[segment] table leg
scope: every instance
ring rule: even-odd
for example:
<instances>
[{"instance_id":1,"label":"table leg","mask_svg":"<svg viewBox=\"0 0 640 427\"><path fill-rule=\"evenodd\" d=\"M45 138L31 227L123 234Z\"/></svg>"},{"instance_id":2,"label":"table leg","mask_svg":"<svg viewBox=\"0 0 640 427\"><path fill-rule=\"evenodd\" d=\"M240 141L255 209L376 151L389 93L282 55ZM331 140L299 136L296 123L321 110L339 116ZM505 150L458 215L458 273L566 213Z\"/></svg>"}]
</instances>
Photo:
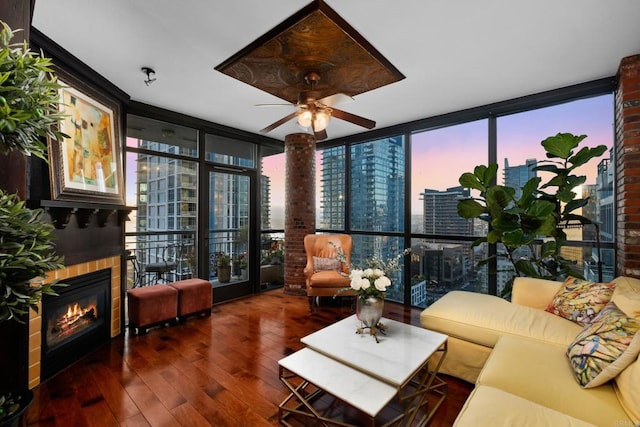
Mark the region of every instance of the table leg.
<instances>
[{"instance_id":1,"label":"table leg","mask_svg":"<svg viewBox=\"0 0 640 427\"><path fill-rule=\"evenodd\" d=\"M279 405L278 415L278 419L281 424L290 427L294 427L285 419L293 414L316 420L325 426L334 425L344 427L356 427L356 425L329 418L324 416L313 407L313 401L325 394L321 389L317 388L311 392L307 392L307 388L314 385L304 379L300 379L300 383L297 385L291 380L299 377L292 373L288 373L281 365L279 368L279 376L281 381L291 392L287 398ZM375 419L370 417L370 426L375 427Z\"/></svg>"}]
</instances>

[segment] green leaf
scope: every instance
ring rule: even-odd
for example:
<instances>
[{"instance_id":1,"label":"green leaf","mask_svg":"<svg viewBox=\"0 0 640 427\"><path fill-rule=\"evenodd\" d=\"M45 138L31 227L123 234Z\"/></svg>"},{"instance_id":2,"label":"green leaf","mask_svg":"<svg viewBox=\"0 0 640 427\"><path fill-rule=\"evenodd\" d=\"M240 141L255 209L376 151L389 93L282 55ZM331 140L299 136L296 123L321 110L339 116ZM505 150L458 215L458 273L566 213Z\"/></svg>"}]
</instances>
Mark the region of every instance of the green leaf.
<instances>
[{"instance_id":1,"label":"green leaf","mask_svg":"<svg viewBox=\"0 0 640 427\"><path fill-rule=\"evenodd\" d=\"M557 135L547 138L541 142L547 153L547 158L560 158L566 160L573 154L573 149L577 147L580 142L587 136L585 135L576 136L570 133L558 133Z\"/></svg>"},{"instance_id":2,"label":"green leaf","mask_svg":"<svg viewBox=\"0 0 640 427\"><path fill-rule=\"evenodd\" d=\"M504 232L512 231L516 230L520 228L520 224L517 216L509 215L505 215L492 220L492 226L497 230Z\"/></svg>"},{"instance_id":3,"label":"green leaf","mask_svg":"<svg viewBox=\"0 0 640 427\"><path fill-rule=\"evenodd\" d=\"M517 229L515 230L503 233L502 238L502 243L506 245L511 247L520 246L527 243L527 239L521 229Z\"/></svg>"},{"instance_id":4,"label":"green leaf","mask_svg":"<svg viewBox=\"0 0 640 427\"><path fill-rule=\"evenodd\" d=\"M514 202L515 191L513 188L496 185L489 188L485 196L488 209L492 213L496 210L501 210L505 208Z\"/></svg>"},{"instance_id":5,"label":"green leaf","mask_svg":"<svg viewBox=\"0 0 640 427\"><path fill-rule=\"evenodd\" d=\"M501 241L502 237L502 233L499 231L494 229L489 232L486 239L488 243L496 243Z\"/></svg>"},{"instance_id":6,"label":"green leaf","mask_svg":"<svg viewBox=\"0 0 640 427\"><path fill-rule=\"evenodd\" d=\"M583 207L587 205L589 201L589 197L584 199L575 199L570 201L565 204L563 211L563 216L575 210Z\"/></svg>"},{"instance_id":7,"label":"green leaf","mask_svg":"<svg viewBox=\"0 0 640 427\"><path fill-rule=\"evenodd\" d=\"M568 159L569 162L572 166L569 168L572 170L588 162L595 157L601 156L608 148L604 145L600 145L593 148L584 147L577 153L573 156Z\"/></svg>"},{"instance_id":8,"label":"green leaf","mask_svg":"<svg viewBox=\"0 0 640 427\"><path fill-rule=\"evenodd\" d=\"M471 173L467 172L460 176L459 181L460 185L466 188L475 189L481 191L485 191L484 185L478 180L477 176Z\"/></svg>"},{"instance_id":9,"label":"green leaf","mask_svg":"<svg viewBox=\"0 0 640 427\"><path fill-rule=\"evenodd\" d=\"M537 278L541 276L540 275L534 265L531 261L526 259L521 258L516 261L514 265L516 269L519 273L524 276Z\"/></svg>"},{"instance_id":10,"label":"green leaf","mask_svg":"<svg viewBox=\"0 0 640 427\"><path fill-rule=\"evenodd\" d=\"M542 218L546 217L554 212L556 208L556 204L543 200L537 199L532 203L526 211L527 215L538 218Z\"/></svg>"},{"instance_id":11,"label":"green leaf","mask_svg":"<svg viewBox=\"0 0 640 427\"><path fill-rule=\"evenodd\" d=\"M458 213L461 217L469 219L470 218L476 218L482 214L487 212L486 208L481 204L477 201L473 199L465 199L459 201L457 207Z\"/></svg>"},{"instance_id":12,"label":"green leaf","mask_svg":"<svg viewBox=\"0 0 640 427\"><path fill-rule=\"evenodd\" d=\"M558 169L559 169L557 165L553 164L548 164L540 165L540 161L537 166L533 168L533 170L538 171L542 171L554 173L557 173Z\"/></svg>"}]
</instances>

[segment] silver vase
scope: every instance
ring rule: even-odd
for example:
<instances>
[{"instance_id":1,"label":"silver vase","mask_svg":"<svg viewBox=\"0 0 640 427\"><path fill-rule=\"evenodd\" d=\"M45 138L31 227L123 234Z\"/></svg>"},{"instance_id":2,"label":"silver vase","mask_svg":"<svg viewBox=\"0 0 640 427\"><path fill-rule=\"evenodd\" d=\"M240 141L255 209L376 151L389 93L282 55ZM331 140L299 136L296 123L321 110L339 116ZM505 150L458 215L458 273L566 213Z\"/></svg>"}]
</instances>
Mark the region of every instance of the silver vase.
<instances>
[{"instance_id":1,"label":"silver vase","mask_svg":"<svg viewBox=\"0 0 640 427\"><path fill-rule=\"evenodd\" d=\"M376 327L380 321L383 313L384 303L384 299L371 296L364 298L357 297L357 316L366 328Z\"/></svg>"}]
</instances>

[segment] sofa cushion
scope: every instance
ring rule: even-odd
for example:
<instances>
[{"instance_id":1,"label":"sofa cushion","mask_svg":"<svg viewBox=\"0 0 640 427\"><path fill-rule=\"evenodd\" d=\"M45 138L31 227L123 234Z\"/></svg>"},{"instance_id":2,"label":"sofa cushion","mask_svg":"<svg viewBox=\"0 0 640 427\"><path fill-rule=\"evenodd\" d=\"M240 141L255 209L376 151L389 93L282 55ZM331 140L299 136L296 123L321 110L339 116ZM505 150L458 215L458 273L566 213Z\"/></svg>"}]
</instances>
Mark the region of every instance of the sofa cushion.
<instances>
[{"instance_id":1,"label":"sofa cushion","mask_svg":"<svg viewBox=\"0 0 640 427\"><path fill-rule=\"evenodd\" d=\"M342 271L342 263L338 259L334 258L327 258L313 256L314 268L314 272L325 271L335 271L339 272Z\"/></svg>"},{"instance_id":2,"label":"sofa cushion","mask_svg":"<svg viewBox=\"0 0 640 427\"><path fill-rule=\"evenodd\" d=\"M616 393L621 404L628 415L636 426L640 426L640 399L637 397L640 396L640 355L637 360L621 372L615 379L614 386Z\"/></svg>"},{"instance_id":3,"label":"sofa cushion","mask_svg":"<svg viewBox=\"0 0 640 427\"><path fill-rule=\"evenodd\" d=\"M338 272L333 270L327 270L325 271L320 271L313 274L310 279L311 285L314 287L338 288L350 286L350 281L349 277L345 276Z\"/></svg>"},{"instance_id":4,"label":"sofa cushion","mask_svg":"<svg viewBox=\"0 0 640 427\"><path fill-rule=\"evenodd\" d=\"M606 305L610 301L616 283L598 283L576 278L570 276L565 281L556 294L551 302L545 310L549 312L583 325L591 322L595 317Z\"/></svg>"},{"instance_id":5,"label":"sofa cushion","mask_svg":"<svg viewBox=\"0 0 640 427\"><path fill-rule=\"evenodd\" d=\"M587 388L599 386L616 376L637 358L640 348L640 334L636 334L640 328L640 323L633 318L620 311L614 302L610 303L598 314L591 324L586 325L567 350L567 355L573 367L576 379L580 385Z\"/></svg>"},{"instance_id":6,"label":"sofa cushion","mask_svg":"<svg viewBox=\"0 0 640 427\"><path fill-rule=\"evenodd\" d=\"M451 291L422 312L420 318L422 327L488 347L493 347L500 336L505 335L524 336L563 345L565 349L568 344L572 342L581 329L579 325L539 309L513 304L501 298L494 296L464 291Z\"/></svg>"},{"instance_id":7,"label":"sofa cushion","mask_svg":"<svg viewBox=\"0 0 640 427\"><path fill-rule=\"evenodd\" d=\"M554 281L542 279L526 277L516 277L514 280L511 297L511 302L514 304L522 305L545 310L553 298L560 288L563 282Z\"/></svg>"},{"instance_id":8,"label":"sofa cushion","mask_svg":"<svg viewBox=\"0 0 640 427\"><path fill-rule=\"evenodd\" d=\"M575 381L571 367L565 355L566 345L560 345L519 337L503 336L495 346L477 381L477 385L491 386L579 419L602 426L626 425L630 420L618 399L611 384L605 384L599 387L584 389Z\"/></svg>"},{"instance_id":9,"label":"sofa cushion","mask_svg":"<svg viewBox=\"0 0 640 427\"><path fill-rule=\"evenodd\" d=\"M624 312L628 316L633 317L640 320L640 280L629 277L619 277L613 280L616 285L611 300L615 302L619 309Z\"/></svg>"},{"instance_id":10,"label":"sofa cushion","mask_svg":"<svg viewBox=\"0 0 640 427\"><path fill-rule=\"evenodd\" d=\"M572 417L561 412L522 398L518 396L493 387L485 386L479 386L473 390L455 421L454 427L485 427L508 426L545 426L564 427L593 426L595 425Z\"/></svg>"}]
</instances>

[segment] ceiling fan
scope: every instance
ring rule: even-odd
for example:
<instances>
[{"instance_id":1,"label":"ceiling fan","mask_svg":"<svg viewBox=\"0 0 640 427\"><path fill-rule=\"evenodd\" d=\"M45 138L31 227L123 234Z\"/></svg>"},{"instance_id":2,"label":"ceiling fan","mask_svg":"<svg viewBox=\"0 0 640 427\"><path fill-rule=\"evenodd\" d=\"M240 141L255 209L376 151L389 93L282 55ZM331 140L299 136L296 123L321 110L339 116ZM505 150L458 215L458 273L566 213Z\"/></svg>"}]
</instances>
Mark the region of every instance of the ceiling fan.
<instances>
[{"instance_id":1,"label":"ceiling fan","mask_svg":"<svg viewBox=\"0 0 640 427\"><path fill-rule=\"evenodd\" d=\"M320 75L315 72L309 72L304 77L305 83L310 86L310 90L301 92L298 97L298 102L295 104L284 104L296 106L297 110L261 130L263 134L271 131L292 119L297 118L298 124L304 128L311 128L317 141L322 140L327 138L326 128L331 118L334 117L370 129L375 128L376 122L354 114L335 108L334 105L354 99L347 95L339 93L316 100L318 92L315 89L317 84L320 79ZM261 106L275 104L261 104Z\"/></svg>"}]
</instances>

